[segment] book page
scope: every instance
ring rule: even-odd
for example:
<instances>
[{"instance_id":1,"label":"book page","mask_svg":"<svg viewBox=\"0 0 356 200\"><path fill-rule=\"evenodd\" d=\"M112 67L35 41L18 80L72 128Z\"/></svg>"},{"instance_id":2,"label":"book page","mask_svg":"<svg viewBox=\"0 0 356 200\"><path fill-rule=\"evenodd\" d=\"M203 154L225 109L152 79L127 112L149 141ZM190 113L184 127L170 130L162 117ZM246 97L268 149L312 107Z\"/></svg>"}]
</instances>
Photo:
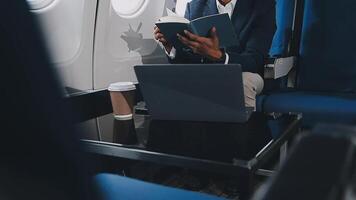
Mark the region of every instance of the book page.
<instances>
[{"instance_id":1,"label":"book page","mask_svg":"<svg viewBox=\"0 0 356 200\"><path fill-rule=\"evenodd\" d=\"M183 17L177 16L164 16L166 17L161 17L158 21L157 23L181 23L188 24L191 22Z\"/></svg>"},{"instance_id":2,"label":"book page","mask_svg":"<svg viewBox=\"0 0 356 200\"><path fill-rule=\"evenodd\" d=\"M169 16L173 16L180 17L180 16L171 10L172 9L166 8L167 15Z\"/></svg>"},{"instance_id":3,"label":"book page","mask_svg":"<svg viewBox=\"0 0 356 200\"><path fill-rule=\"evenodd\" d=\"M214 18L218 16L227 15L229 15L227 13L223 13L221 14L217 14L209 15L197 18L193 20L192 21L192 22L206 19L210 18Z\"/></svg>"}]
</instances>

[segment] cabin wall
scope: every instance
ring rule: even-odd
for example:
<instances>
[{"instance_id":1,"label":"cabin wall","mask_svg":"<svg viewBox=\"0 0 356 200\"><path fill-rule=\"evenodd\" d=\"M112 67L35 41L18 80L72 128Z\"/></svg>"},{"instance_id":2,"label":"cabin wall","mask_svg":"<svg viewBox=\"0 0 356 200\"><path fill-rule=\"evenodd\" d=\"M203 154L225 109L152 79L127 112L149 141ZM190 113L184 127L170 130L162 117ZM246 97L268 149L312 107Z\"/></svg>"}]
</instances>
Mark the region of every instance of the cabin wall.
<instances>
[{"instance_id":1,"label":"cabin wall","mask_svg":"<svg viewBox=\"0 0 356 200\"><path fill-rule=\"evenodd\" d=\"M44 39L47 45L52 62L54 66L66 92L70 93L80 90L89 90L94 88L93 82L93 60L94 40L95 20L96 16L97 0L28 0L31 11L36 17L42 30ZM79 126L85 133L84 138L89 139L97 139L97 125L96 120L90 120L79 125Z\"/></svg>"},{"instance_id":2,"label":"cabin wall","mask_svg":"<svg viewBox=\"0 0 356 200\"><path fill-rule=\"evenodd\" d=\"M125 81L138 82L134 73L133 66L146 63L166 63L167 61L163 50L153 38L153 28L154 24L159 18L165 14L165 8L174 5L168 0L109 0L105 1L100 1L98 9L95 45L94 78L94 85L95 89L106 88L111 82Z\"/></svg>"},{"instance_id":3,"label":"cabin wall","mask_svg":"<svg viewBox=\"0 0 356 200\"><path fill-rule=\"evenodd\" d=\"M31 12L37 17L42 29L44 38L47 44L53 62L64 86L70 90L86 90L93 89L93 73L92 68L93 62L93 46L97 0L28 0L31 8Z\"/></svg>"},{"instance_id":4,"label":"cabin wall","mask_svg":"<svg viewBox=\"0 0 356 200\"><path fill-rule=\"evenodd\" d=\"M168 63L162 47L153 39L153 27L158 18L167 14L166 8L176 11L179 15L184 15L186 4L189 0L75 0L27 0L31 8L31 12L38 18L53 63L63 85L68 93L80 90L105 89L111 83L121 81L128 81L137 82L133 69L134 65L153 63ZM83 137L87 139L97 139L98 131L103 134L101 136L104 141L112 141L112 116L108 115L95 120L90 120L78 126L87 133Z\"/></svg>"}]
</instances>

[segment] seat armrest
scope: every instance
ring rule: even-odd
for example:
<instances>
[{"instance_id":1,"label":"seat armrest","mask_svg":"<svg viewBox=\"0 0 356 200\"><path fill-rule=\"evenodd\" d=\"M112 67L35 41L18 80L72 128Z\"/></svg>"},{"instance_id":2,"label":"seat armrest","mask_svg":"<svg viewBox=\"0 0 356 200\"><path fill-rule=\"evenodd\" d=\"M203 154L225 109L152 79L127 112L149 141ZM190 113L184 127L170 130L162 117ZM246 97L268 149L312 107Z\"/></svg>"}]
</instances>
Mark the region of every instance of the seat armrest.
<instances>
[{"instance_id":1,"label":"seat armrest","mask_svg":"<svg viewBox=\"0 0 356 200\"><path fill-rule=\"evenodd\" d=\"M289 56L291 57L275 58L269 58L265 65L264 72L264 78L267 79L277 79L288 75L291 70L294 66L295 65L296 57L294 56Z\"/></svg>"},{"instance_id":2,"label":"seat armrest","mask_svg":"<svg viewBox=\"0 0 356 200\"><path fill-rule=\"evenodd\" d=\"M74 118L76 122L82 122L112 113L112 107L111 102L110 95L107 89L103 89L101 90L93 90L81 91L65 95L64 99L64 103L78 115Z\"/></svg>"}]
</instances>

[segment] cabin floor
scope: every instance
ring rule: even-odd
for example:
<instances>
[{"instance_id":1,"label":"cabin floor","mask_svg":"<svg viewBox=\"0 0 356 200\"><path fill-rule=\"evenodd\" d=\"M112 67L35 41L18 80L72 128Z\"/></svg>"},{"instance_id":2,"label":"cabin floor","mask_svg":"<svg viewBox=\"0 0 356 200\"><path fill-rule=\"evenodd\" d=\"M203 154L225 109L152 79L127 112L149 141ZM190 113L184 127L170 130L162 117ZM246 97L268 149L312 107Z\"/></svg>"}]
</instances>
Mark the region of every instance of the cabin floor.
<instances>
[{"instance_id":1,"label":"cabin floor","mask_svg":"<svg viewBox=\"0 0 356 200\"><path fill-rule=\"evenodd\" d=\"M123 172L126 175L130 177L167 186L177 188L193 191L199 192L221 197L228 199L237 200L239 199L238 187L235 183L233 179L225 176L221 176L214 174L204 172L194 171L186 169L170 167L159 166L146 163L141 163L134 165L128 170Z\"/></svg>"}]
</instances>

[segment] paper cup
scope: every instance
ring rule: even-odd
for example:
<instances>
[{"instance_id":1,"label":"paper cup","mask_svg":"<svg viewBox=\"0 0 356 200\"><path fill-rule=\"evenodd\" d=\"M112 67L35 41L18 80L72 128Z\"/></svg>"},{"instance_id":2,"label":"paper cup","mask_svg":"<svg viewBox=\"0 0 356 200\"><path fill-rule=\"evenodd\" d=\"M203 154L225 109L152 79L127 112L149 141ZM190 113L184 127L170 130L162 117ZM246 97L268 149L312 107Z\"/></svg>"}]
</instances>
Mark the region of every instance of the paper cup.
<instances>
[{"instance_id":1,"label":"paper cup","mask_svg":"<svg viewBox=\"0 0 356 200\"><path fill-rule=\"evenodd\" d=\"M108 89L110 92L111 99L113 110L114 119L113 136L113 142L123 144L137 144L137 139L134 125L133 114L133 109L135 101L135 94L136 86L131 82L117 82L119 83L114 83L110 85Z\"/></svg>"},{"instance_id":2,"label":"paper cup","mask_svg":"<svg viewBox=\"0 0 356 200\"><path fill-rule=\"evenodd\" d=\"M123 119L123 120L127 120L126 118L131 115L131 119L132 117L133 112L133 108L135 101L135 92L136 88L134 84L131 82L117 82L119 83L114 83L110 85L108 89L110 92L111 99L113 110L114 115L117 116L118 121L120 118L121 115Z\"/></svg>"}]
</instances>

